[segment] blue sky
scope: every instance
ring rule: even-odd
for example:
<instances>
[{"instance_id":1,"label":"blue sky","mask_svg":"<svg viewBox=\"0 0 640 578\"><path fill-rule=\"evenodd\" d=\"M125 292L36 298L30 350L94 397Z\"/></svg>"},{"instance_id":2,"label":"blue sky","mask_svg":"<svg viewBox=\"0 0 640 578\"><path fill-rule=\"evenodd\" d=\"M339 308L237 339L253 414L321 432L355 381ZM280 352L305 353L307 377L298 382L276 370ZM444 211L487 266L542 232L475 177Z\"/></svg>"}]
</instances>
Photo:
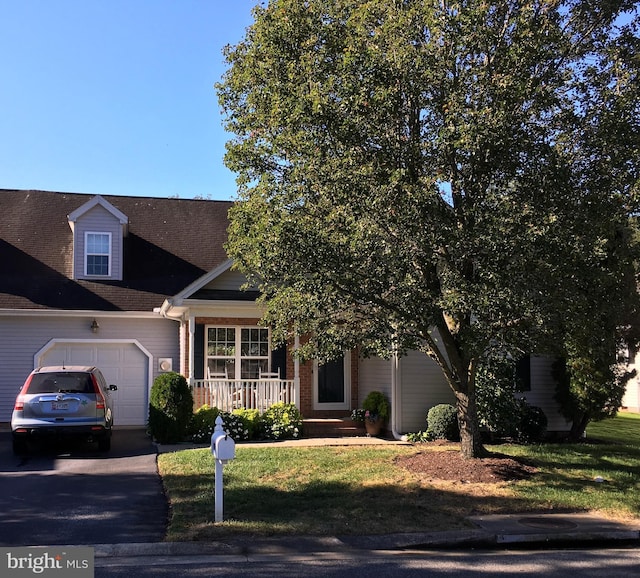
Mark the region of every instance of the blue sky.
<instances>
[{"instance_id":1,"label":"blue sky","mask_svg":"<svg viewBox=\"0 0 640 578\"><path fill-rule=\"evenodd\" d=\"M35 189L70 192L161 197L232 199L236 195L235 176L223 165L224 143L230 136L224 133L214 86L225 70L222 47L239 42L252 19L251 9L259 0L0 0L0 189Z\"/></svg>"}]
</instances>

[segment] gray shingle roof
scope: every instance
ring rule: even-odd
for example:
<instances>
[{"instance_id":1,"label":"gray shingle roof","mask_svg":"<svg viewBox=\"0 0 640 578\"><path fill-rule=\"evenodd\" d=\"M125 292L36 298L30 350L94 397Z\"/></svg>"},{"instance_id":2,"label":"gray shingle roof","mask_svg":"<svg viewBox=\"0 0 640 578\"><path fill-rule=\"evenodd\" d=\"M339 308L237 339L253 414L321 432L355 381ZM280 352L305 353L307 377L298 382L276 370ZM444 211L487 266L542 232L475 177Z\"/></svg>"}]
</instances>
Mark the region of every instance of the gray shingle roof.
<instances>
[{"instance_id":1,"label":"gray shingle roof","mask_svg":"<svg viewBox=\"0 0 640 578\"><path fill-rule=\"evenodd\" d=\"M91 199L94 195L37 191L0 190L0 309L42 309L128 311L150 311L203 275L227 260L223 246L227 238L227 212L233 203L224 201L113 196L101 196L129 218L129 233L124 246L124 280L98 282L72 279L72 233L66 216Z\"/></svg>"}]
</instances>

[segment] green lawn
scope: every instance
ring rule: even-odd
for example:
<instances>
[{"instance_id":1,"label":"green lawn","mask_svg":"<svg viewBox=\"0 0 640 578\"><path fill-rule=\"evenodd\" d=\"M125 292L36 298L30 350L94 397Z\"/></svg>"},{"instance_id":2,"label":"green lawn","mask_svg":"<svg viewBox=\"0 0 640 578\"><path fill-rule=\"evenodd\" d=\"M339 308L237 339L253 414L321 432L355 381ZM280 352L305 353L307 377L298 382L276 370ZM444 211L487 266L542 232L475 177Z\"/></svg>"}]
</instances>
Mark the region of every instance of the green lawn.
<instances>
[{"instance_id":1,"label":"green lawn","mask_svg":"<svg viewBox=\"0 0 640 578\"><path fill-rule=\"evenodd\" d=\"M620 413L616 418L594 423L589 426L587 433L587 438L611 442L615 444L624 444L633 447L640 448L640 414L632 413Z\"/></svg>"},{"instance_id":2,"label":"green lawn","mask_svg":"<svg viewBox=\"0 0 640 578\"><path fill-rule=\"evenodd\" d=\"M619 414L618 417L589 425L585 444L553 444L525 447L510 446L508 453L515 456L523 456L532 461L540 469L540 473L530 480L518 483L515 489L518 495L530 502L560 510L586 511L590 510L599 511L607 515L624 518L640 516L640 414Z\"/></svg>"},{"instance_id":3,"label":"green lawn","mask_svg":"<svg viewBox=\"0 0 640 578\"><path fill-rule=\"evenodd\" d=\"M596 511L612 517L627 518L640 517L640 415L621 414L616 418L589 426L586 443L525 446L507 445L489 446L490 450L525 459L540 471L529 480L491 484L429 483L394 464L396 456L437 449L425 444L413 446L373 446L282 448L253 445L238 445L236 459L224 467L224 523L214 524L213 486L215 465L209 449L195 449L159 455L159 467L171 505L171 517L167 539L172 541L216 539L229 534L285 535L302 534L327 535L451 530L467 527L465 517L473 514L548 511Z\"/></svg>"}]
</instances>

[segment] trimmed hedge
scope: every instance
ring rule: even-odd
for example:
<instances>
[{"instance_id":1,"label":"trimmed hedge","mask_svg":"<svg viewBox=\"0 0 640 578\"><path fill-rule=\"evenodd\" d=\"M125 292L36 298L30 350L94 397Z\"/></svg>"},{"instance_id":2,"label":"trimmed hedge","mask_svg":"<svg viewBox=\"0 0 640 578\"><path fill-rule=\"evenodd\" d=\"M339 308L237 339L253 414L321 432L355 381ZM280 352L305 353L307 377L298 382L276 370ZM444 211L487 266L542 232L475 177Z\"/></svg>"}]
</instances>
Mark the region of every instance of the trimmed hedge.
<instances>
[{"instance_id":1,"label":"trimmed hedge","mask_svg":"<svg viewBox=\"0 0 640 578\"><path fill-rule=\"evenodd\" d=\"M432 439L445 439L451 441L460 441L460 435L456 408L449 404L440 404L431 408L427 414L427 435Z\"/></svg>"},{"instance_id":2,"label":"trimmed hedge","mask_svg":"<svg viewBox=\"0 0 640 578\"><path fill-rule=\"evenodd\" d=\"M155 379L151 389L150 398L148 428L149 434L160 443L174 443L182 441L186 436L193 413L193 400L191 391L184 376L175 372L169 372L160 375Z\"/></svg>"}]
</instances>

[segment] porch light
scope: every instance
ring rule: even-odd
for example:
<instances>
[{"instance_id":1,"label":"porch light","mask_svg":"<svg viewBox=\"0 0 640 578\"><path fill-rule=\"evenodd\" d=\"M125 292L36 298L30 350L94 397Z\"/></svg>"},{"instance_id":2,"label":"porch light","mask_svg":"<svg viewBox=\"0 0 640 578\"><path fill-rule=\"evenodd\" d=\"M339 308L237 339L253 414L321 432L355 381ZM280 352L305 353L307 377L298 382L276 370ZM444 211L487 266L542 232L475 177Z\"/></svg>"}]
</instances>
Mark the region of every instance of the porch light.
<instances>
[{"instance_id":1,"label":"porch light","mask_svg":"<svg viewBox=\"0 0 640 578\"><path fill-rule=\"evenodd\" d=\"M93 333L97 333L98 329L99 329L99 325L96 319L94 318L90 326L90 328Z\"/></svg>"}]
</instances>

